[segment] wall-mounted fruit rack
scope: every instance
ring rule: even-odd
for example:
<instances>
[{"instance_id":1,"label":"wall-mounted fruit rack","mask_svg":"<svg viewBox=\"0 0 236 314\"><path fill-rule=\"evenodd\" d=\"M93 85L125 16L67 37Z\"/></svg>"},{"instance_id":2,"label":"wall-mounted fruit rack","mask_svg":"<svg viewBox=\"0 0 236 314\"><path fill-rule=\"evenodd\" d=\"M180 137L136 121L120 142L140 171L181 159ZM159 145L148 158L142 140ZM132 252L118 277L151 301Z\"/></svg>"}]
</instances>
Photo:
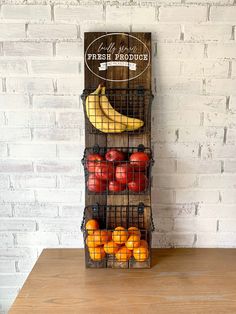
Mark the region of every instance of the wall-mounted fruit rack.
<instances>
[{"instance_id":1,"label":"wall-mounted fruit rack","mask_svg":"<svg viewBox=\"0 0 236 314\"><path fill-rule=\"evenodd\" d=\"M146 148L141 144L136 147L100 147L96 145L90 148L86 148L84 152L84 156L82 161L85 173L86 192L90 194L145 194L150 193L151 183L151 169L153 162L151 148Z\"/></svg>"},{"instance_id":2,"label":"wall-mounted fruit rack","mask_svg":"<svg viewBox=\"0 0 236 314\"><path fill-rule=\"evenodd\" d=\"M151 259L150 249L151 245L151 233L154 229L151 210L150 206L146 206L142 203L140 203L136 206L132 205L123 205L109 206L96 204L92 206L87 206L84 211L84 216L81 226L81 230L84 236L84 240L86 263L89 267L96 268L149 268ZM94 220L97 222L100 230L95 230L87 224ZM116 227L121 224L123 227Z\"/></svg>"},{"instance_id":3,"label":"wall-mounted fruit rack","mask_svg":"<svg viewBox=\"0 0 236 314\"><path fill-rule=\"evenodd\" d=\"M151 169L153 162L153 157L151 148L151 104L153 96L151 90L151 33L118 33L90 32L84 34L85 64L85 88L81 98L85 115L85 146L84 157L82 161L85 171L85 186L86 184L84 219L82 225L85 244L85 260L87 268L100 268L104 267L117 268L150 268L151 246L151 232L153 228L151 209ZM135 153L143 153L143 158L136 160Z\"/></svg>"}]
</instances>

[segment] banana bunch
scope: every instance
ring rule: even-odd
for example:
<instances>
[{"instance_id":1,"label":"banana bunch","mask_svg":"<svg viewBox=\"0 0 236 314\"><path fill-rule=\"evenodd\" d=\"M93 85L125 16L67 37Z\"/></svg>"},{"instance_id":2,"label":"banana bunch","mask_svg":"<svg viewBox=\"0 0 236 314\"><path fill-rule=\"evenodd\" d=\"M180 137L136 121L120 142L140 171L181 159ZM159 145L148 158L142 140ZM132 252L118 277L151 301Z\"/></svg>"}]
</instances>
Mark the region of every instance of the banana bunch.
<instances>
[{"instance_id":1,"label":"banana bunch","mask_svg":"<svg viewBox=\"0 0 236 314\"><path fill-rule=\"evenodd\" d=\"M144 122L141 120L135 118L131 118L121 114L113 108L105 94L105 87L101 87L100 84L97 89L89 95L87 96L86 101L86 110L87 116L92 125L97 129L104 133L120 133L126 131L133 131L138 129L143 126Z\"/></svg>"}]
</instances>

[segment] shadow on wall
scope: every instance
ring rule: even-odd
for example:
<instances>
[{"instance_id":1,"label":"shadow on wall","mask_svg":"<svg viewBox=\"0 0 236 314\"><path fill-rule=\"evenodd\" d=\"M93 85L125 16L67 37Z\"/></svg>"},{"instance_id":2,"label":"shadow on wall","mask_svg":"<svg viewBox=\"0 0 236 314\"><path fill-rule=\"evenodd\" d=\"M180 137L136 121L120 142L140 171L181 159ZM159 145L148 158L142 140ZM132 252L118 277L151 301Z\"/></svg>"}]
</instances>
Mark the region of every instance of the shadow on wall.
<instances>
[{"instance_id":1,"label":"shadow on wall","mask_svg":"<svg viewBox=\"0 0 236 314\"><path fill-rule=\"evenodd\" d=\"M153 247L194 247L196 240L191 223L188 221L189 225L183 226L184 218L193 218L197 213L198 203L176 203L176 193L175 189L185 185L184 176L177 175L177 157L182 155L184 159L185 151L181 152L182 144L179 144L179 129L170 120L176 119L175 116L180 114L179 110L178 97L171 95L171 89L168 84L165 84L167 72L166 67L173 66L166 61L159 57L158 50L158 43L154 42L152 49L152 87L154 98L152 105L152 147L154 154L155 163L153 168L152 189L152 206L155 228L153 235ZM197 183L194 179L191 185L196 186ZM197 155L197 146L193 153Z\"/></svg>"}]
</instances>

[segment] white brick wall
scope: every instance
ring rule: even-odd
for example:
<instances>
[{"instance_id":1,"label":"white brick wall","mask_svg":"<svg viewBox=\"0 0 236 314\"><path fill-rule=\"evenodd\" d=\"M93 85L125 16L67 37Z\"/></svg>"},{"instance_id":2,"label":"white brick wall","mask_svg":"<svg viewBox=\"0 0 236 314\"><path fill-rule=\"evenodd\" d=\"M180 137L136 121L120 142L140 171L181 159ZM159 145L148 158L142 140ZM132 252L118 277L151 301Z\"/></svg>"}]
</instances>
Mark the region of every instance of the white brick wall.
<instances>
[{"instance_id":1,"label":"white brick wall","mask_svg":"<svg viewBox=\"0 0 236 314\"><path fill-rule=\"evenodd\" d=\"M153 130L152 139L156 162L153 171L153 212L156 230L153 236L153 245L160 247L236 247L236 102L236 59L235 24L236 8L234 0L206 0L116 1L103 1L103 6L96 1L81 1L37 0L24 1L20 0L4 0L1 5L0 16L0 252L0 314L6 313L36 259L44 247L81 247L83 243L79 228L82 217L84 197L83 171L80 162L84 146L84 123L80 97L83 87L83 31L151 31L153 40L153 56L152 60L154 101L153 106L153 121L158 127Z\"/></svg>"}]
</instances>

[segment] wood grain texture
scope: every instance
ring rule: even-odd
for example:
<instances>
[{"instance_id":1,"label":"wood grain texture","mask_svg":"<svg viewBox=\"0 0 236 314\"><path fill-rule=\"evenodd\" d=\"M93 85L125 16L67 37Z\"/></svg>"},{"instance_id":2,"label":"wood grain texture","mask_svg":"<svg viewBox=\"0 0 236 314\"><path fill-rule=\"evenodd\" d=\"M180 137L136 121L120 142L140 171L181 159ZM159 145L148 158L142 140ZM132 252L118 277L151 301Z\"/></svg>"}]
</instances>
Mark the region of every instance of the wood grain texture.
<instances>
[{"instance_id":1,"label":"wood grain texture","mask_svg":"<svg viewBox=\"0 0 236 314\"><path fill-rule=\"evenodd\" d=\"M86 269L84 265L84 253L82 249L46 249L42 253L10 310L9 314L30 314L35 313L40 314L103 313L182 314L209 314L213 313L226 314L236 314L236 249L153 249L153 267L149 269Z\"/></svg>"}]
</instances>

